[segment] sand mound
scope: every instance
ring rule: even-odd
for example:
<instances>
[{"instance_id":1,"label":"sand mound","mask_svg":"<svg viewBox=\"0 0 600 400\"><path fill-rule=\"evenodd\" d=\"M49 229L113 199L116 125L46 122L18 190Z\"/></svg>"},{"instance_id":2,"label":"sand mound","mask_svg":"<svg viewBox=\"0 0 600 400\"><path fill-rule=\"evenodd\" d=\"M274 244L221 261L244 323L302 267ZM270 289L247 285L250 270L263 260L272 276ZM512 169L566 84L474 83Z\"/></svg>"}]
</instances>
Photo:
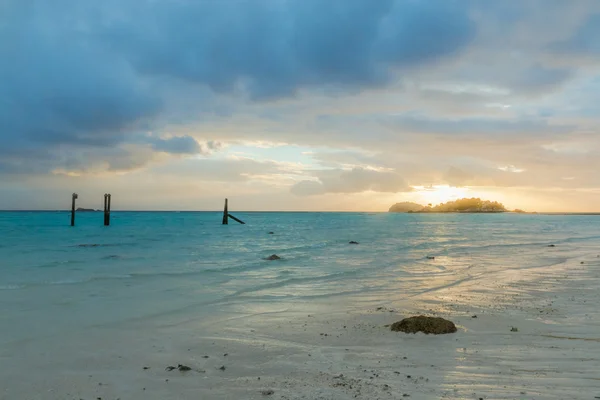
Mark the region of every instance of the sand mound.
<instances>
[{"instance_id":1,"label":"sand mound","mask_svg":"<svg viewBox=\"0 0 600 400\"><path fill-rule=\"evenodd\" d=\"M453 333L457 331L455 324L451 321L437 317L413 316L402 320L391 325L391 331L399 331L407 333L411 333L422 332L428 334L442 334Z\"/></svg>"}]
</instances>

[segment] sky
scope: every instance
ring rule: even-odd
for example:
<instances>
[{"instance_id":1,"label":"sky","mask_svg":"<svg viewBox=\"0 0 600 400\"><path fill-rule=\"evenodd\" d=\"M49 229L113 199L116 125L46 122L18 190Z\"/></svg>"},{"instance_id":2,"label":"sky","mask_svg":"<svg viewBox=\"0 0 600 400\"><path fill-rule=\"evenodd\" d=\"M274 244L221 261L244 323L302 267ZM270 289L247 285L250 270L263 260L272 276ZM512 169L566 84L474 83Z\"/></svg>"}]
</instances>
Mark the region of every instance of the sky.
<instances>
[{"instance_id":1,"label":"sky","mask_svg":"<svg viewBox=\"0 0 600 400\"><path fill-rule=\"evenodd\" d=\"M231 210L384 211L397 202L439 203L463 197L480 197L530 211L600 211L600 0L217 0L1 0L0 5L0 209L62 209L70 207L71 192L79 193L78 206L102 208L103 193L111 193L113 209L156 210L218 210L227 196Z\"/></svg>"}]
</instances>

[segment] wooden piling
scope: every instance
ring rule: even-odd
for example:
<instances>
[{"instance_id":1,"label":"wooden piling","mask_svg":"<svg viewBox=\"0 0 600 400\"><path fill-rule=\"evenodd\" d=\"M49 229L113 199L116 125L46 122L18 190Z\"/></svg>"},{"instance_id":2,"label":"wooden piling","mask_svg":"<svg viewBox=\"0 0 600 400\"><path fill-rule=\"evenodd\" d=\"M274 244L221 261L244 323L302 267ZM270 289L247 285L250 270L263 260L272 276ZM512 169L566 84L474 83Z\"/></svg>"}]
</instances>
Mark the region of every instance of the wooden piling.
<instances>
[{"instance_id":1,"label":"wooden piling","mask_svg":"<svg viewBox=\"0 0 600 400\"><path fill-rule=\"evenodd\" d=\"M107 224L105 225L109 226L110 224L111 205L111 194L108 194L108 200L107 217Z\"/></svg>"},{"instance_id":2,"label":"wooden piling","mask_svg":"<svg viewBox=\"0 0 600 400\"><path fill-rule=\"evenodd\" d=\"M241 224L245 224L246 223L241 220L237 218L230 214L228 214L228 217L236 221Z\"/></svg>"},{"instance_id":3,"label":"wooden piling","mask_svg":"<svg viewBox=\"0 0 600 400\"><path fill-rule=\"evenodd\" d=\"M109 226L110 224L110 220L111 200L111 194L105 194L104 197L104 226Z\"/></svg>"},{"instance_id":4,"label":"wooden piling","mask_svg":"<svg viewBox=\"0 0 600 400\"><path fill-rule=\"evenodd\" d=\"M246 223L241 220L228 213L228 199L225 199L225 203L223 217L222 223L223 225L227 225L228 223L228 218L230 218L236 221L241 224L245 224Z\"/></svg>"},{"instance_id":5,"label":"wooden piling","mask_svg":"<svg viewBox=\"0 0 600 400\"><path fill-rule=\"evenodd\" d=\"M225 201L223 217L222 223L223 225L227 225L228 223L228 199L225 199Z\"/></svg>"},{"instance_id":6,"label":"wooden piling","mask_svg":"<svg viewBox=\"0 0 600 400\"><path fill-rule=\"evenodd\" d=\"M75 226L75 206L76 200L78 197L79 196L75 193L73 193L72 195L72 199L71 216L71 225L72 227Z\"/></svg>"}]
</instances>

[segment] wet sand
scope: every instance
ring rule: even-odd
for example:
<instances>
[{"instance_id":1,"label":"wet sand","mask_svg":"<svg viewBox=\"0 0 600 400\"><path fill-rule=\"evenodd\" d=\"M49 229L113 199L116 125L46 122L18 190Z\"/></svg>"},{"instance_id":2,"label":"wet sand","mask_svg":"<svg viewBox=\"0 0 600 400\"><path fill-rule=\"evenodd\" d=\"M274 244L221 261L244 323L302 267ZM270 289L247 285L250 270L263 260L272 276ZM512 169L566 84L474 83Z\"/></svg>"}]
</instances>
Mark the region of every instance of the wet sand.
<instances>
[{"instance_id":1,"label":"wet sand","mask_svg":"<svg viewBox=\"0 0 600 400\"><path fill-rule=\"evenodd\" d=\"M278 301L220 304L219 317L198 318L189 313L162 318L160 324L146 320L110 325L102 325L86 331L33 341L24 340L2 351L1 399L265 399L466 399L592 399L600 395L600 321L597 303L600 290L600 259L591 247L577 255L565 254L565 261L548 266L498 268L490 271L469 267L449 273L412 293L386 293L354 303L350 295L307 303ZM438 336L392 332L386 326L407 316L419 314L445 317L457 323L458 333ZM443 257L423 265L424 270L444 263ZM190 366L190 371L166 370L179 364Z\"/></svg>"}]
</instances>

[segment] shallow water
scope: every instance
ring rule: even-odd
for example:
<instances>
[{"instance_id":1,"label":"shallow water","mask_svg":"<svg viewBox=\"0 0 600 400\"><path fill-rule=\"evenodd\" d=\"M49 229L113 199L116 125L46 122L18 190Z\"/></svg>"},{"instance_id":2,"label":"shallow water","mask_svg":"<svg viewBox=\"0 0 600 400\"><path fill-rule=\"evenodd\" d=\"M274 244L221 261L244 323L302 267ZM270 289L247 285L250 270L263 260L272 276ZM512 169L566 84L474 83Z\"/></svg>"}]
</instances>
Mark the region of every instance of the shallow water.
<instances>
[{"instance_id":1,"label":"shallow water","mask_svg":"<svg viewBox=\"0 0 600 400\"><path fill-rule=\"evenodd\" d=\"M248 224L221 226L219 213L113 212L110 228L102 226L102 213L78 213L76 228L69 227L69 212L0 212L0 355L10 360L19 355L16 349L28 343L62 344L61 336L85 341L91 329L114 329L117 335L136 325L149 330L210 320L214 327L236 318L252 319L257 329L261 321L271 321L273 315L288 315L313 309L325 315L414 300L442 311L453 312L443 300L443 293L453 298L447 301L460 306L460 298L447 291L465 287L463 294L470 296L471 305L492 310L501 306L506 299L523 296L523 306L537 306L522 285L491 301L482 282L489 276L508 282L525 279L529 270L559 265L595 250L600 240L600 218L592 216L556 216L501 214L448 214L444 215L349 213L234 213ZM561 286L545 289L536 286L536 291L559 292ZM283 260L265 261L270 254L278 254ZM118 345L125 347L136 338L124 339ZM204 329L200 323L194 329Z\"/></svg>"},{"instance_id":2,"label":"shallow water","mask_svg":"<svg viewBox=\"0 0 600 400\"><path fill-rule=\"evenodd\" d=\"M62 212L0 212L0 230L3 238L0 249L0 296L4 326L10 326L10 333L1 335L3 343L37 333L33 327L46 319L47 329L53 331L157 316L194 307L216 313L219 305L232 302L305 301L349 294L357 301L400 289L408 296L430 289L431 282L454 282L458 272L468 269L473 262L487 268L517 267L558 262L564 257L559 251L547 252L547 244L582 246L600 238L597 218L582 216L356 214L349 213L237 213L248 224L221 226L219 213L114 212L109 228L101 225L102 213L78 213L76 228L69 227L69 214ZM284 260L266 261L262 259L276 253ZM431 262L425 256L436 256L439 262ZM360 245L348 245L349 240L359 241Z\"/></svg>"}]
</instances>

